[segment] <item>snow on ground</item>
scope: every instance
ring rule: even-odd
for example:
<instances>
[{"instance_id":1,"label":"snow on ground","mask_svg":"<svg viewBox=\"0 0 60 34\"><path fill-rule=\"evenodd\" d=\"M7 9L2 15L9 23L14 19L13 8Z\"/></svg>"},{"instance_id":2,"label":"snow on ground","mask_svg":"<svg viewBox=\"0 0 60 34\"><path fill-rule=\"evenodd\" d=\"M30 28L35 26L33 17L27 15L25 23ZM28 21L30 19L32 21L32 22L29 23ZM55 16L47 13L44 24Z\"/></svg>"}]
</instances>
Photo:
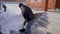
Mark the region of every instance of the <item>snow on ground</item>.
<instances>
[{"instance_id":1,"label":"snow on ground","mask_svg":"<svg viewBox=\"0 0 60 34\"><path fill-rule=\"evenodd\" d=\"M15 31L16 32L20 30L18 29L21 29L23 25L24 19L22 16L23 15L16 15L18 16L13 16L13 18L12 18L7 21L4 21L7 23L2 24L1 28L2 26L2 29L1 29L4 34L10 34L10 31Z\"/></svg>"},{"instance_id":2,"label":"snow on ground","mask_svg":"<svg viewBox=\"0 0 60 34\"><path fill-rule=\"evenodd\" d=\"M7 11L5 12L2 10L0 10L1 11L3 12L1 13L0 14L0 20L1 30L3 34L10 34L11 29L12 30L17 31L22 28L24 20L23 16L21 15L21 11L18 6L18 4L6 4L7 8Z\"/></svg>"},{"instance_id":3,"label":"snow on ground","mask_svg":"<svg viewBox=\"0 0 60 34\"><path fill-rule=\"evenodd\" d=\"M0 17L7 19L11 18L13 16L21 14L21 10L19 9L18 4L6 4L7 8L7 10L8 11L4 12L2 7L2 11L1 9L0 12L3 12L1 13L0 14Z\"/></svg>"},{"instance_id":4,"label":"snow on ground","mask_svg":"<svg viewBox=\"0 0 60 34\"><path fill-rule=\"evenodd\" d=\"M21 14L21 9L19 8L19 4L6 4L8 8L6 9L13 13L17 14Z\"/></svg>"}]
</instances>

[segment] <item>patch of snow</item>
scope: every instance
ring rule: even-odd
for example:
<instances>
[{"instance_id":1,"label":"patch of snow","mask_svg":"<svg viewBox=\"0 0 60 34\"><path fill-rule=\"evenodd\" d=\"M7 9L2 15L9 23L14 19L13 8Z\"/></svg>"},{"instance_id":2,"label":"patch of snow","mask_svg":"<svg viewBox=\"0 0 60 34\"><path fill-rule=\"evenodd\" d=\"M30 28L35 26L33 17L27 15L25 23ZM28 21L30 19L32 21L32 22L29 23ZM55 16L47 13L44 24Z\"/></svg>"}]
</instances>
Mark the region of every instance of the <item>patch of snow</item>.
<instances>
[{"instance_id":1,"label":"patch of snow","mask_svg":"<svg viewBox=\"0 0 60 34\"><path fill-rule=\"evenodd\" d=\"M6 23L1 25L1 30L3 33L4 34L10 34L10 31L16 31L16 32L20 30L21 28L22 30L24 19L22 15L18 15L11 18L11 19L5 22Z\"/></svg>"},{"instance_id":2,"label":"patch of snow","mask_svg":"<svg viewBox=\"0 0 60 34\"><path fill-rule=\"evenodd\" d=\"M14 30L12 31L18 31L22 28L24 20L23 16L21 14L21 10L18 6L18 4L6 4L7 8L7 11L5 12L2 10L0 10L1 11L0 15L0 19L1 31L3 34L10 34L10 31Z\"/></svg>"}]
</instances>

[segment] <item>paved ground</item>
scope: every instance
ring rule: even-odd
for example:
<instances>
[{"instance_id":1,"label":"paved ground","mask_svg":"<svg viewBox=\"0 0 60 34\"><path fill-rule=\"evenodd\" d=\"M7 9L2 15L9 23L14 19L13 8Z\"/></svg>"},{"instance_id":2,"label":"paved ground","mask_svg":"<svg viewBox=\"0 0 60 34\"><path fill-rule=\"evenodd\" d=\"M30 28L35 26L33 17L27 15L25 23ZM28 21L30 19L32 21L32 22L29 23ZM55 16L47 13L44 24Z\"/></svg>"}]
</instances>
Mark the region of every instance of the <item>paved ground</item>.
<instances>
[{"instance_id":1,"label":"paved ground","mask_svg":"<svg viewBox=\"0 0 60 34\"><path fill-rule=\"evenodd\" d=\"M49 23L47 26L47 28L38 27L40 28L37 29L39 29L46 33L49 32L51 34L60 34L60 12L47 12L47 15L48 19L47 19Z\"/></svg>"}]
</instances>

